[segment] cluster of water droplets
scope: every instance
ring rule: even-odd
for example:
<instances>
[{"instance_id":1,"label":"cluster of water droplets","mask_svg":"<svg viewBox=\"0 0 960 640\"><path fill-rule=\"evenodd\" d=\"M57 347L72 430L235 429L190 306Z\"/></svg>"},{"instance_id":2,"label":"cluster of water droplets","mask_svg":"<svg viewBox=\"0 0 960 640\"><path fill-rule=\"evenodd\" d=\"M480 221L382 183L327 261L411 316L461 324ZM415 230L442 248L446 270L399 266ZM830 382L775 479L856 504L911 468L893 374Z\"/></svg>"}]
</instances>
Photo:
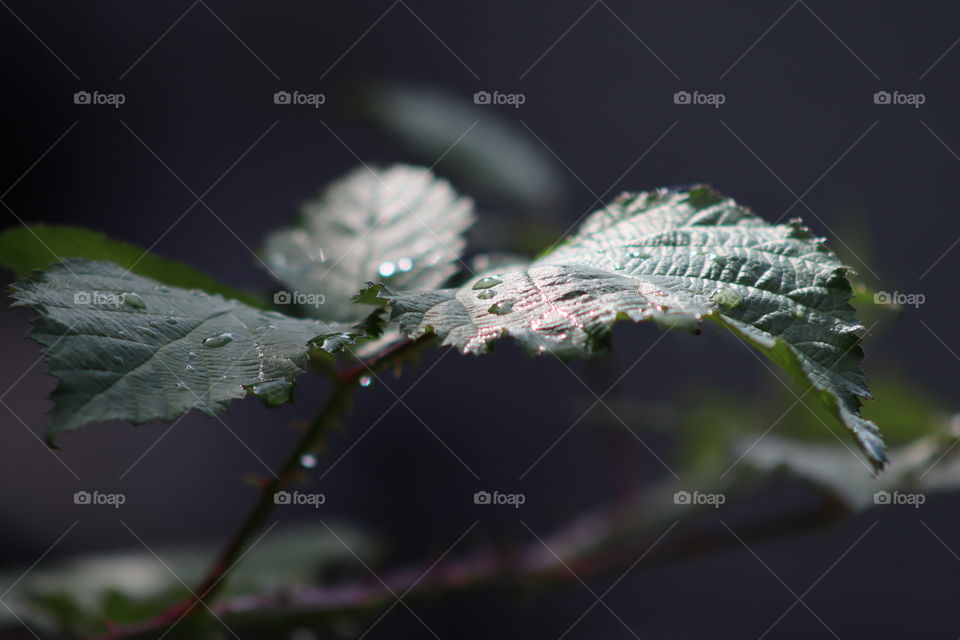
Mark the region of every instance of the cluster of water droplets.
<instances>
[{"instance_id":1,"label":"cluster of water droplets","mask_svg":"<svg viewBox=\"0 0 960 640\"><path fill-rule=\"evenodd\" d=\"M479 292L476 297L480 300L488 300L497 296L498 292L494 291L495 287L503 283L503 280L497 276L489 276L478 279L471 288ZM516 300L512 298L496 302L488 308L488 312L495 315L506 315L513 311Z\"/></svg>"}]
</instances>

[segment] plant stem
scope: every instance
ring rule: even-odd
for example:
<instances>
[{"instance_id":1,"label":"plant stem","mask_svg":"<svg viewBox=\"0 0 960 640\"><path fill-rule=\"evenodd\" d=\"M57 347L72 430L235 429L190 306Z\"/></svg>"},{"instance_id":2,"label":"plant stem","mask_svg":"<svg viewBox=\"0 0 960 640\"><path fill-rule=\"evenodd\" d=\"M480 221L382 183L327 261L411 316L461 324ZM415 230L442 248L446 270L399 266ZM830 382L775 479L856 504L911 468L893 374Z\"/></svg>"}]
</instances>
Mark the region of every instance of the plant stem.
<instances>
[{"instance_id":1,"label":"plant stem","mask_svg":"<svg viewBox=\"0 0 960 640\"><path fill-rule=\"evenodd\" d=\"M361 362L345 371L338 376L333 393L319 415L313 420L296 446L288 456L276 477L261 489L261 495L244 522L221 553L196 591L198 604L210 602L218 593L222 587L226 573L236 564L248 547L253 537L264 525L275 507L274 496L288 486L300 470L302 457L314 449L331 426L335 424L339 416L347 406L360 379L367 372L390 364L433 342L432 335L419 340L405 340L378 354L369 361Z\"/></svg>"},{"instance_id":2,"label":"plant stem","mask_svg":"<svg viewBox=\"0 0 960 640\"><path fill-rule=\"evenodd\" d=\"M330 586L303 585L274 592L224 598L213 606L214 615L230 626L241 626L265 636L277 636L283 629L316 624L324 625L354 617L372 617L396 603L396 593L412 600L480 588L518 589L529 596L530 591L609 572L636 563L637 557L646 557L638 571L680 560L739 547L741 542L724 529L695 527L664 537L679 517L695 517L699 508L679 507L671 501L675 486L669 481L658 489L643 488L625 501L579 515L542 538L553 552L547 552L540 539L519 547L503 548L481 547L460 555L452 555L437 562L400 567L383 575L383 581L367 579ZM816 505L772 519L735 525L739 536L750 544L827 526L851 514L849 505L825 491ZM140 629L140 634L123 635L124 640L139 640L169 626L174 621L167 618Z\"/></svg>"},{"instance_id":3,"label":"plant stem","mask_svg":"<svg viewBox=\"0 0 960 640\"><path fill-rule=\"evenodd\" d=\"M367 361L363 361L334 376L334 391L317 417L312 421L295 447L290 453L275 478L262 486L259 498L237 531L233 535L195 591L195 595L173 606L155 618L139 625L125 628L115 628L100 640L110 640L129 637L141 630L167 627L178 623L195 611L199 612L206 608L197 605L207 605L217 596L224 585L227 574L242 558L256 533L261 530L275 507L274 495L285 489L297 477L303 456L313 450L348 405L361 377L369 371L396 363L434 342L434 337L429 335L417 340L405 340L379 353Z\"/></svg>"},{"instance_id":4,"label":"plant stem","mask_svg":"<svg viewBox=\"0 0 960 640\"><path fill-rule=\"evenodd\" d=\"M264 525L275 507L275 495L286 488L296 476L301 467L301 458L315 448L324 434L335 424L338 417L348 404L356 385L357 377L345 378L337 385L320 414L313 420L296 446L288 456L276 477L262 487L260 497L241 526L229 541L196 591L199 604L211 601L218 593L225 583L226 573L236 564L248 547L253 537Z\"/></svg>"}]
</instances>

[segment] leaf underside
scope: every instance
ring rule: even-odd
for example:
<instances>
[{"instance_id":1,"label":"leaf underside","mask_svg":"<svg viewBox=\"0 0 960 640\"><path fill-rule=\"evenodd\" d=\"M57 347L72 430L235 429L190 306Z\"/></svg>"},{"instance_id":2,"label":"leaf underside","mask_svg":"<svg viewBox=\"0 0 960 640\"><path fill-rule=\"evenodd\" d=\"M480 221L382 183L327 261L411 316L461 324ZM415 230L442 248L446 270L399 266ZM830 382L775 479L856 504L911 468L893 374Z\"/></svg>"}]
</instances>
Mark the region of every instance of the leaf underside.
<instances>
[{"instance_id":1,"label":"leaf underside","mask_svg":"<svg viewBox=\"0 0 960 640\"><path fill-rule=\"evenodd\" d=\"M47 436L76 429L92 421L123 420L138 424L154 420L174 420L193 408L210 415L224 410L230 402L252 392L273 407L292 398L293 378L307 368L310 350L333 351L360 338L363 332L347 325L292 318L204 292L165 286L106 261L67 260L14 285L15 306L32 306L39 313L30 336L46 347L50 373L59 380L51 397L54 403Z\"/></svg>"},{"instance_id":2,"label":"leaf underside","mask_svg":"<svg viewBox=\"0 0 960 640\"><path fill-rule=\"evenodd\" d=\"M704 317L726 327L783 367L824 402L853 434L877 471L888 459L876 425L860 417L861 398L870 398L861 364L863 354L859 344L865 330L848 301L852 294L846 275L849 271L820 239L796 220L784 225L770 225L750 211L702 185L686 191L666 190L621 195L610 205L592 214L566 242L528 265L478 275L458 289L399 291L389 282L378 295L387 300L402 331L412 338L432 331L464 353L482 354L502 335L510 335L529 353L550 353L563 357L590 355L607 349L612 326L619 320L652 321L697 332Z\"/></svg>"}]
</instances>

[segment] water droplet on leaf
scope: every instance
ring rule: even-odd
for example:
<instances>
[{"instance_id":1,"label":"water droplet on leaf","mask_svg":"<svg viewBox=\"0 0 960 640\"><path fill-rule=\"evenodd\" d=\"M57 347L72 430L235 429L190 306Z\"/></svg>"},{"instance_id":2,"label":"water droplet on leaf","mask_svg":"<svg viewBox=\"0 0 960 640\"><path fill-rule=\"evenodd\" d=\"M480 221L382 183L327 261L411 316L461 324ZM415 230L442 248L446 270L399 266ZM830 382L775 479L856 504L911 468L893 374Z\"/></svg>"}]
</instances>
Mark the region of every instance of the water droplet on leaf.
<instances>
[{"instance_id":1,"label":"water droplet on leaf","mask_svg":"<svg viewBox=\"0 0 960 640\"><path fill-rule=\"evenodd\" d=\"M712 295L711 299L720 306L729 309L735 309L742 303L743 299L742 295L734 289L728 289L720 289Z\"/></svg>"},{"instance_id":2,"label":"water droplet on leaf","mask_svg":"<svg viewBox=\"0 0 960 640\"><path fill-rule=\"evenodd\" d=\"M123 294L123 297L125 304L136 309L145 309L146 305L141 296L136 293L130 292Z\"/></svg>"},{"instance_id":3,"label":"water droplet on leaf","mask_svg":"<svg viewBox=\"0 0 960 640\"><path fill-rule=\"evenodd\" d=\"M407 272L411 270L413 266L413 262L408 258L401 258L397 264L398 267L401 272Z\"/></svg>"},{"instance_id":4,"label":"water droplet on leaf","mask_svg":"<svg viewBox=\"0 0 960 640\"><path fill-rule=\"evenodd\" d=\"M481 292L477 294L477 298L483 300L493 298L496 294L496 292L490 290L486 290Z\"/></svg>"},{"instance_id":5,"label":"water droplet on leaf","mask_svg":"<svg viewBox=\"0 0 960 640\"><path fill-rule=\"evenodd\" d=\"M148 327L141 326L137 328L144 334L152 338L157 338L159 335L159 333L152 329Z\"/></svg>"},{"instance_id":6,"label":"water droplet on leaf","mask_svg":"<svg viewBox=\"0 0 960 640\"><path fill-rule=\"evenodd\" d=\"M505 315L512 312L515 303L515 299L510 299L494 303L488 310L488 312L497 315Z\"/></svg>"},{"instance_id":7,"label":"water droplet on leaf","mask_svg":"<svg viewBox=\"0 0 960 640\"><path fill-rule=\"evenodd\" d=\"M484 277L477 281L472 287L474 290L487 289L491 288L500 284L504 281L496 277Z\"/></svg>"},{"instance_id":8,"label":"water droplet on leaf","mask_svg":"<svg viewBox=\"0 0 960 640\"><path fill-rule=\"evenodd\" d=\"M223 333L206 338L202 343L204 347L213 348L221 347L233 341L234 337L232 333Z\"/></svg>"},{"instance_id":9,"label":"water droplet on leaf","mask_svg":"<svg viewBox=\"0 0 960 640\"><path fill-rule=\"evenodd\" d=\"M275 408L287 402L292 398L294 386L292 382L283 378L265 381L247 388L266 405L270 408Z\"/></svg>"}]
</instances>

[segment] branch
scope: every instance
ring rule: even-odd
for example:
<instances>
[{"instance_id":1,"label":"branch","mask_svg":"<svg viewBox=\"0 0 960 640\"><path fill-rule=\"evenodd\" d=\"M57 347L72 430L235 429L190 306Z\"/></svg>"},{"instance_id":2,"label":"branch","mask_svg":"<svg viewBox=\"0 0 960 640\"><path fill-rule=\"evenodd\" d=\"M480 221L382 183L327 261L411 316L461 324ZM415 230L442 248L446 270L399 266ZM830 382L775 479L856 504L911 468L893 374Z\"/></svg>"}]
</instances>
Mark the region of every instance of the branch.
<instances>
[{"instance_id":1,"label":"branch","mask_svg":"<svg viewBox=\"0 0 960 640\"><path fill-rule=\"evenodd\" d=\"M274 635L289 626L334 624L345 620L368 619L395 603L395 594L417 599L481 588L520 590L540 589L629 567L643 557L636 571L730 548L740 548L740 542L721 526L708 530L700 526L663 535L678 519L693 519L712 508L674 504L673 493L678 487L671 481L638 491L624 502L581 515L550 534L523 546L510 548L482 547L444 561L431 568L430 563L397 568L382 575L383 584L372 578L331 586L302 585L270 593L228 597L211 606L217 617L230 627L250 629L260 627ZM849 505L828 492L821 492L818 505L774 518L736 526L739 537L751 544L826 526L850 514ZM125 640L148 636L170 625L170 620L139 628L144 635L123 635ZM733 483L717 490L734 488Z\"/></svg>"},{"instance_id":2,"label":"branch","mask_svg":"<svg viewBox=\"0 0 960 640\"><path fill-rule=\"evenodd\" d=\"M224 585L228 573L241 558L256 534L262 529L275 507L274 496L299 477L302 457L316 448L328 430L335 425L340 415L348 405L362 375L366 372L397 363L433 342L434 336L426 336L418 340L404 340L370 359L350 368L337 376L333 393L320 413L310 424L274 479L261 485L259 498L244 521L217 558L192 596L172 606L153 619L137 625L114 628L100 640L118 640L136 637L139 633L173 626L189 616L201 614L206 608L197 606L212 602Z\"/></svg>"}]
</instances>

